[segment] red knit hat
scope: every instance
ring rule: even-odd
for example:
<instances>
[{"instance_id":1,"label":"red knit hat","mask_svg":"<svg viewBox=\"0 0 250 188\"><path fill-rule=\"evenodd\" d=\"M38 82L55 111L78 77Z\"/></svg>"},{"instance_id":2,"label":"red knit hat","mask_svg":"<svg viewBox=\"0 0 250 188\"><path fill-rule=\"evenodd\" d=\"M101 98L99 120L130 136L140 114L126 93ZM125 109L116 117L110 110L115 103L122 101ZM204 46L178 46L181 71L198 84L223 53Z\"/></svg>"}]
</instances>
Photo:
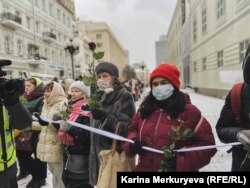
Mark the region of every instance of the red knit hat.
<instances>
[{"instance_id":1,"label":"red knit hat","mask_svg":"<svg viewBox=\"0 0 250 188\"><path fill-rule=\"evenodd\" d=\"M169 64L160 64L160 65L156 67L157 68L153 70L150 76L150 85L152 88L152 80L156 77L162 77L167 79L175 88L179 89L180 87L180 83L179 79L180 73L175 65Z\"/></svg>"}]
</instances>

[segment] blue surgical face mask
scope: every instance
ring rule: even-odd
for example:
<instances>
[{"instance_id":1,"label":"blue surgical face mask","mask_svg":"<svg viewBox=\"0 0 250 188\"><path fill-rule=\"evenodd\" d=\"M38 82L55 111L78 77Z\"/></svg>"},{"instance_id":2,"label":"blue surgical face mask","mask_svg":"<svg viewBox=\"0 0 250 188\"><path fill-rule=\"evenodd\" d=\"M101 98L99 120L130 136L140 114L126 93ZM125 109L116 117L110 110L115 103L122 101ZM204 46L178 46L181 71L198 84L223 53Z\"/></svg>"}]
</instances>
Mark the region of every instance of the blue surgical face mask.
<instances>
[{"instance_id":1,"label":"blue surgical face mask","mask_svg":"<svg viewBox=\"0 0 250 188\"><path fill-rule=\"evenodd\" d=\"M160 85L153 89L152 92L153 96L159 101L161 101L167 99L171 97L174 91L174 88L172 84L163 84L165 85Z\"/></svg>"}]
</instances>

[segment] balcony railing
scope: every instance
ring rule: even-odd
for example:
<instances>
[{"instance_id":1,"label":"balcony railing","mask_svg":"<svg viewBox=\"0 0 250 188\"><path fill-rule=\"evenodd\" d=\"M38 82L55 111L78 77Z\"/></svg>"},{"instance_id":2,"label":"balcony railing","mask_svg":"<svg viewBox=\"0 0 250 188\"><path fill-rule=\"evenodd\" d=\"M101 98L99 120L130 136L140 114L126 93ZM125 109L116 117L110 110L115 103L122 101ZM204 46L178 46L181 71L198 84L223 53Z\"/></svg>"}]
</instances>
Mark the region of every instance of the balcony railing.
<instances>
[{"instance_id":1,"label":"balcony railing","mask_svg":"<svg viewBox=\"0 0 250 188\"><path fill-rule=\"evenodd\" d=\"M43 32L43 34L44 40L49 42L53 40L56 40L56 35L51 32Z\"/></svg>"},{"instance_id":2,"label":"balcony railing","mask_svg":"<svg viewBox=\"0 0 250 188\"><path fill-rule=\"evenodd\" d=\"M35 66L37 66L41 64L43 62L40 60L46 60L48 59L44 56L42 56L38 53L34 53L36 54L32 54L28 55L29 61L28 61L30 65Z\"/></svg>"},{"instance_id":3,"label":"balcony railing","mask_svg":"<svg viewBox=\"0 0 250 188\"><path fill-rule=\"evenodd\" d=\"M16 28L21 27L22 23L22 21L21 17L18 16L10 12L4 12L6 13L2 13L1 16L2 20L2 24L4 24L13 28Z\"/></svg>"}]
</instances>

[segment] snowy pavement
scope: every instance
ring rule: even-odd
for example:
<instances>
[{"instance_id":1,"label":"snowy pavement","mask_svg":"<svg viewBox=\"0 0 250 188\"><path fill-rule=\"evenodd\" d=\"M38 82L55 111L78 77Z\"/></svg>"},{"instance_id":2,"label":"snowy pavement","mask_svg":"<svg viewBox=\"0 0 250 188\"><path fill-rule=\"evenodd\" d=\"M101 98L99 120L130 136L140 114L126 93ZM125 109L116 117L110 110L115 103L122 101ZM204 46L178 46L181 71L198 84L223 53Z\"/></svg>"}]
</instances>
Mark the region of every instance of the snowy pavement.
<instances>
[{"instance_id":1,"label":"snowy pavement","mask_svg":"<svg viewBox=\"0 0 250 188\"><path fill-rule=\"evenodd\" d=\"M191 101L201 111L203 116L209 121L212 127L215 136L216 142L216 144L221 144L221 143L218 138L215 130L215 126L221 110L223 105L224 105L224 100L212 97L210 97L194 93L194 92L188 90L184 91L186 92L190 95ZM219 147L217 152L216 154L211 160L210 164L201 169L201 171L207 172L230 171L231 163L231 155L226 152L229 148L230 147ZM52 188L52 176L48 169L48 175L46 181L46 185L42 187L44 188ZM22 188L26 187L26 184L31 180L31 176L29 176L24 179L20 180L18 183L20 188ZM141 100L140 100L136 102L137 109L139 105L141 101ZM141 95L145 97L145 94Z\"/></svg>"},{"instance_id":2,"label":"snowy pavement","mask_svg":"<svg viewBox=\"0 0 250 188\"><path fill-rule=\"evenodd\" d=\"M25 178L19 181L18 182L18 187L21 188L26 188L26 186L32 178L30 174L29 176L28 176ZM52 175L49 170L48 168L47 178L46 181L46 185L42 186L42 188L53 188L52 183Z\"/></svg>"},{"instance_id":3,"label":"snowy pavement","mask_svg":"<svg viewBox=\"0 0 250 188\"><path fill-rule=\"evenodd\" d=\"M196 105L200 110L201 111L203 116L209 121L212 127L213 132L215 136L216 145L218 145L222 144L219 140L216 133L215 126L219 117L222 108L224 104L224 100L212 97L210 97L193 93L189 93L192 103ZM212 172L226 171L230 171L231 167L231 154L228 154L227 151L230 147L219 147L217 148L217 152L215 155L211 160L210 164L202 168L201 171Z\"/></svg>"}]
</instances>

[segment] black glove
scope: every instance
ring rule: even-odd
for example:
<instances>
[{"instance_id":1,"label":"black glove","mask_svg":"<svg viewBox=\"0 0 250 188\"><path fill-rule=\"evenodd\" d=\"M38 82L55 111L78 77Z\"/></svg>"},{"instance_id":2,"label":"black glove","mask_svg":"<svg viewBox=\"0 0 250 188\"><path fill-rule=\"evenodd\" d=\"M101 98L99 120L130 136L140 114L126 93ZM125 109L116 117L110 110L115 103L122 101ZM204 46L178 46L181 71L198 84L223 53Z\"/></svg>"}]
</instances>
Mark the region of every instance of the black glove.
<instances>
[{"instance_id":1,"label":"black glove","mask_svg":"<svg viewBox=\"0 0 250 188\"><path fill-rule=\"evenodd\" d=\"M141 142L139 139L135 139L134 142L135 143L130 143L130 147L131 153L132 155L141 154L144 152L144 149L142 149L142 145L143 146L145 145L145 141L141 140Z\"/></svg>"},{"instance_id":2,"label":"black glove","mask_svg":"<svg viewBox=\"0 0 250 188\"><path fill-rule=\"evenodd\" d=\"M38 120L39 124L42 126L48 126L49 123L46 121L42 120L39 114L40 113L34 113L34 115Z\"/></svg>"},{"instance_id":3,"label":"black glove","mask_svg":"<svg viewBox=\"0 0 250 188\"><path fill-rule=\"evenodd\" d=\"M52 125L53 125L55 129L59 130L60 128L60 124L58 123L52 123Z\"/></svg>"},{"instance_id":4,"label":"black glove","mask_svg":"<svg viewBox=\"0 0 250 188\"><path fill-rule=\"evenodd\" d=\"M92 115L94 119L99 120L103 120L107 117L107 113L105 111L98 109L93 109L92 111Z\"/></svg>"},{"instance_id":5,"label":"black glove","mask_svg":"<svg viewBox=\"0 0 250 188\"><path fill-rule=\"evenodd\" d=\"M241 130L243 131L239 131L237 134L237 140L243 144L244 145L244 149L249 150L250 150L250 130Z\"/></svg>"},{"instance_id":6,"label":"black glove","mask_svg":"<svg viewBox=\"0 0 250 188\"><path fill-rule=\"evenodd\" d=\"M91 111L89 105L85 105L80 108L84 111Z\"/></svg>"},{"instance_id":7,"label":"black glove","mask_svg":"<svg viewBox=\"0 0 250 188\"><path fill-rule=\"evenodd\" d=\"M57 113L55 113L52 118L53 122L54 121L62 120L63 119L61 115ZM52 123L52 124L58 131L60 128L60 123Z\"/></svg>"},{"instance_id":8,"label":"black glove","mask_svg":"<svg viewBox=\"0 0 250 188\"><path fill-rule=\"evenodd\" d=\"M174 155L173 157L169 159L165 159L164 161L164 165L167 170L168 168L168 171L172 171L171 172L176 170L176 158Z\"/></svg>"}]
</instances>

